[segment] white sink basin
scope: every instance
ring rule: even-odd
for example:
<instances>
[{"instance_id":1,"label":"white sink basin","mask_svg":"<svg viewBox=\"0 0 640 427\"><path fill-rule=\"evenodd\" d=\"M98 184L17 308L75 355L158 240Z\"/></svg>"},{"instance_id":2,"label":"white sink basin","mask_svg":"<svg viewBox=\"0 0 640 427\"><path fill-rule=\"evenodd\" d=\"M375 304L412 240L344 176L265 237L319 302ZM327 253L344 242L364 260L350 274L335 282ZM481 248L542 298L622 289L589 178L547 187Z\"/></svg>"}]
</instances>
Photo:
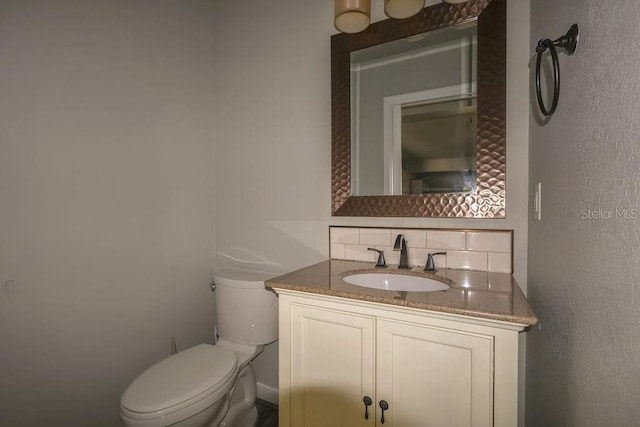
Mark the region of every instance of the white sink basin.
<instances>
[{"instance_id":1,"label":"white sink basin","mask_svg":"<svg viewBox=\"0 0 640 427\"><path fill-rule=\"evenodd\" d=\"M348 283L359 286L377 289L397 291L411 291L418 292L447 290L451 287L437 280L423 277L399 274L383 273L358 273L350 275L344 277L343 280Z\"/></svg>"}]
</instances>

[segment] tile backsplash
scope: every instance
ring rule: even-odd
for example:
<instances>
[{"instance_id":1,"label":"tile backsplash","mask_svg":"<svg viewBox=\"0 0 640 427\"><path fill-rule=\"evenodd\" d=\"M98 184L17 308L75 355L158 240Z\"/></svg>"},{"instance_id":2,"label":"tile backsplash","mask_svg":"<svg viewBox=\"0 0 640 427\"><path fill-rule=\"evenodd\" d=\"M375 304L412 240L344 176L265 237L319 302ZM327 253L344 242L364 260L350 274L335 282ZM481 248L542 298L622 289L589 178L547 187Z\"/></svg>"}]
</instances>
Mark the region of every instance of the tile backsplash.
<instances>
[{"instance_id":1,"label":"tile backsplash","mask_svg":"<svg viewBox=\"0 0 640 427\"><path fill-rule=\"evenodd\" d=\"M513 272L512 252L513 230L490 230L393 228L330 226L330 258L339 259L376 262L377 254L367 249L371 247L379 250L383 250L388 264L398 264L400 251L393 251L393 244L398 234L404 234L407 243L410 266L425 266L427 253L446 252L446 256L435 256L434 260L437 268L446 268L507 273Z\"/></svg>"}]
</instances>

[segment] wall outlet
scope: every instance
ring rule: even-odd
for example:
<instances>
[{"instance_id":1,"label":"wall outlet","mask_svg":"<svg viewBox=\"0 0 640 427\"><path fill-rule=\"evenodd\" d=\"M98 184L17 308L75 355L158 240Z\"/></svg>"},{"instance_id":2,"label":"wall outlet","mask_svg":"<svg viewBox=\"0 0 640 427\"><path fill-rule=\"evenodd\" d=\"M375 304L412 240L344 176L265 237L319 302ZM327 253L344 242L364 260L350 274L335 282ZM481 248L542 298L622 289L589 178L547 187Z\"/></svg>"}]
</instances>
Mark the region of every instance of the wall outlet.
<instances>
[{"instance_id":1,"label":"wall outlet","mask_svg":"<svg viewBox=\"0 0 640 427\"><path fill-rule=\"evenodd\" d=\"M541 184L540 182L536 184L534 191L533 212L534 216L534 220L541 221Z\"/></svg>"}]
</instances>

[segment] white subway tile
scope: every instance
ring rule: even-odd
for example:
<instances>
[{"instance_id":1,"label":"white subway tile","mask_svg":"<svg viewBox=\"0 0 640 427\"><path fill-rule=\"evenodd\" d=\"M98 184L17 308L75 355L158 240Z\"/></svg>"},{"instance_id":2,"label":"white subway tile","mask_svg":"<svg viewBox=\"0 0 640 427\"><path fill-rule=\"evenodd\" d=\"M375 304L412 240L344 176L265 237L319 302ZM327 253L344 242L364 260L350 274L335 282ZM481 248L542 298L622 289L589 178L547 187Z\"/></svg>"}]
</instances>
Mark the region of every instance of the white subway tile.
<instances>
[{"instance_id":1,"label":"white subway tile","mask_svg":"<svg viewBox=\"0 0 640 427\"><path fill-rule=\"evenodd\" d=\"M360 231L360 244L365 245L376 245L387 246L392 245L391 238L391 229L378 229L374 228L368 229L363 227Z\"/></svg>"},{"instance_id":2,"label":"white subway tile","mask_svg":"<svg viewBox=\"0 0 640 427\"><path fill-rule=\"evenodd\" d=\"M511 254L507 253L498 253L488 252L488 271L502 273L512 273L511 258Z\"/></svg>"},{"instance_id":3,"label":"white subway tile","mask_svg":"<svg viewBox=\"0 0 640 427\"><path fill-rule=\"evenodd\" d=\"M447 231L427 230L427 247L439 247L445 249L464 250L466 246L466 239L465 232Z\"/></svg>"},{"instance_id":4,"label":"white subway tile","mask_svg":"<svg viewBox=\"0 0 640 427\"><path fill-rule=\"evenodd\" d=\"M391 234L392 239L395 243L395 239L398 234L402 234L405 236L408 248L426 248L426 230L400 230L392 229Z\"/></svg>"},{"instance_id":5,"label":"white subway tile","mask_svg":"<svg viewBox=\"0 0 640 427\"><path fill-rule=\"evenodd\" d=\"M447 252L447 256L434 256L435 268L442 269L446 268L505 273L512 273L511 242L511 232L479 231L470 231L406 229L365 228L349 227L330 227L330 258L372 262L377 261L377 253L366 250L370 246L384 251L387 264L398 265L400 255L400 251L393 251L393 244L398 234L404 234L407 241L409 261L410 265L424 267L428 253Z\"/></svg>"},{"instance_id":6,"label":"white subway tile","mask_svg":"<svg viewBox=\"0 0 640 427\"><path fill-rule=\"evenodd\" d=\"M408 257L410 266L419 266L423 268L425 267L427 256L427 252L426 248L408 248Z\"/></svg>"},{"instance_id":7,"label":"white subway tile","mask_svg":"<svg viewBox=\"0 0 640 427\"><path fill-rule=\"evenodd\" d=\"M330 242L332 243L355 244L359 244L359 228L335 227L330 227Z\"/></svg>"},{"instance_id":8,"label":"white subway tile","mask_svg":"<svg viewBox=\"0 0 640 427\"><path fill-rule=\"evenodd\" d=\"M335 259L345 259L345 255L346 251L345 244L337 243L332 243L330 246L330 258Z\"/></svg>"},{"instance_id":9,"label":"white subway tile","mask_svg":"<svg viewBox=\"0 0 640 427\"><path fill-rule=\"evenodd\" d=\"M487 271L487 252L447 251L447 268L463 269L470 270Z\"/></svg>"},{"instance_id":10,"label":"white subway tile","mask_svg":"<svg viewBox=\"0 0 640 427\"><path fill-rule=\"evenodd\" d=\"M483 251L490 252L511 253L511 232L494 232L488 231L486 232L478 231L467 232L466 249L469 251Z\"/></svg>"},{"instance_id":11,"label":"white subway tile","mask_svg":"<svg viewBox=\"0 0 640 427\"><path fill-rule=\"evenodd\" d=\"M375 262L377 259L377 253L367 250L367 246L360 245L356 245L346 244L345 247L345 259L350 260L358 261Z\"/></svg>"}]
</instances>

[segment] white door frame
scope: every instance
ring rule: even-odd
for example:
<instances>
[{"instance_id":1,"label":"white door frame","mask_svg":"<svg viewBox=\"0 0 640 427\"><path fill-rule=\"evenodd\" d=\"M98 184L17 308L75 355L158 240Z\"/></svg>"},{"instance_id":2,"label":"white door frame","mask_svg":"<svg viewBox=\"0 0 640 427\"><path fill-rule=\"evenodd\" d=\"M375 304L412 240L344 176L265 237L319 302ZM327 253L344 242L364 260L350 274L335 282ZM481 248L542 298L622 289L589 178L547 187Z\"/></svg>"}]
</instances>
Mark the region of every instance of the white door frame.
<instances>
[{"instance_id":1,"label":"white door frame","mask_svg":"<svg viewBox=\"0 0 640 427\"><path fill-rule=\"evenodd\" d=\"M463 84L403 94L383 98L383 125L384 133L383 137L384 185L384 194L395 195L402 195L402 155L401 147L402 135L401 130L403 106L422 105L455 100L467 99L476 96L476 83L463 83Z\"/></svg>"}]
</instances>

